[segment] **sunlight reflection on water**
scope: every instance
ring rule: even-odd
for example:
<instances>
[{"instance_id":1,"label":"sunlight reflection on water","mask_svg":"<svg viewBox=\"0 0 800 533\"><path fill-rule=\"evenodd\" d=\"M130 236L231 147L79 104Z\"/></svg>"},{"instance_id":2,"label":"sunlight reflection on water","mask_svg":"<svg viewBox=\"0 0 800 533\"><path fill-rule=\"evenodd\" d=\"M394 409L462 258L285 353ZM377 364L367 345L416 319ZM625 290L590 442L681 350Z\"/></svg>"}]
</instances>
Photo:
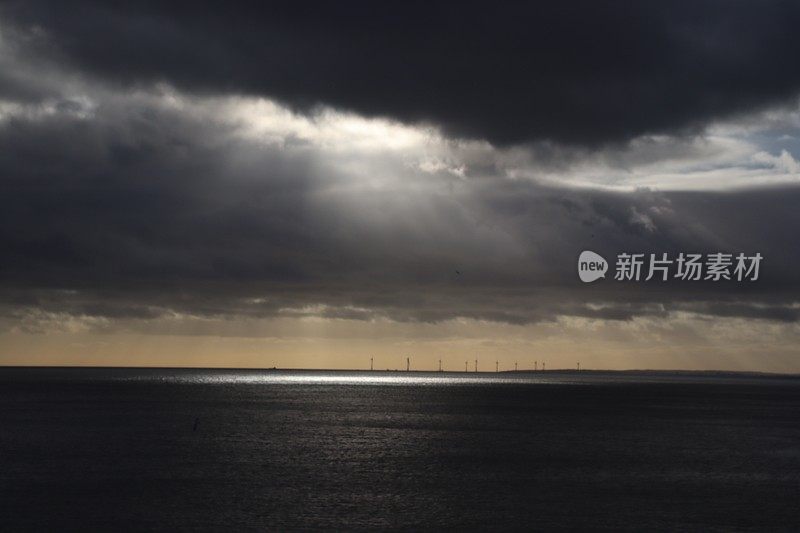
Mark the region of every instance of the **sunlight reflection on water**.
<instances>
[{"instance_id":1,"label":"sunlight reflection on water","mask_svg":"<svg viewBox=\"0 0 800 533\"><path fill-rule=\"evenodd\" d=\"M373 371L298 370L214 369L192 369L184 368L162 369L101 369L98 378L120 381L153 382L181 384L229 385L242 384L326 386L331 385L358 386L417 386L422 387L507 385L511 386L528 385L567 385L578 386L641 383L760 383L766 380L773 383L796 383L796 378L775 376L668 373L585 371L509 372L473 372Z\"/></svg>"},{"instance_id":2,"label":"sunlight reflection on water","mask_svg":"<svg viewBox=\"0 0 800 533\"><path fill-rule=\"evenodd\" d=\"M480 375L476 376L466 376L408 373L408 374L393 373L345 374L311 374L288 373L282 374L250 375L238 376L239 382L245 382L285 384L334 384L357 385L410 385L427 386L460 385L509 384L532 383L565 383L565 380L549 380L543 377L501 376Z\"/></svg>"},{"instance_id":3,"label":"sunlight reflection on water","mask_svg":"<svg viewBox=\"0 0 800 533\"><path fill-rule=\"evenodd\" d=\"M539 384L563 385L570 384L585 384L589 381L596 382L596 380L586 380L574 375L555 374L548 376L541 374L508 374L478 373L466 374L427 372L358 372L336 371L219 371L207 372L180 371L159 376L158 381L178 383L294 385L350 385L415 386L463 386ZM138 376L134 379L153 379L143 376Z\"/></svg>"}]
</instances>

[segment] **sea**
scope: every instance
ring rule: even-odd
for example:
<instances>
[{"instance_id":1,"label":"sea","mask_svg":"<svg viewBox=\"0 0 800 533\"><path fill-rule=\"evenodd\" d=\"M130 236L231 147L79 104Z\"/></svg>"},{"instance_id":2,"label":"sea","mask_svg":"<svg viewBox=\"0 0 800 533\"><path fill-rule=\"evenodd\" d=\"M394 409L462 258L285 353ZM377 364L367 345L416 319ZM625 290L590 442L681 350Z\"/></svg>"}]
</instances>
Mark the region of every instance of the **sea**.
<instances>
[{"instance_id":1,"label":"sea","mask_svg":"<svg viewBox=\"0 0 800 533\"><path fill-rule=\"evenodd\" d=\"M293 531L297 530L672 531L800 531L800 378L794 376L712 373L616 372L458 373L82 368L0 368L0 531Z\"/></svg>"}]
</instances>

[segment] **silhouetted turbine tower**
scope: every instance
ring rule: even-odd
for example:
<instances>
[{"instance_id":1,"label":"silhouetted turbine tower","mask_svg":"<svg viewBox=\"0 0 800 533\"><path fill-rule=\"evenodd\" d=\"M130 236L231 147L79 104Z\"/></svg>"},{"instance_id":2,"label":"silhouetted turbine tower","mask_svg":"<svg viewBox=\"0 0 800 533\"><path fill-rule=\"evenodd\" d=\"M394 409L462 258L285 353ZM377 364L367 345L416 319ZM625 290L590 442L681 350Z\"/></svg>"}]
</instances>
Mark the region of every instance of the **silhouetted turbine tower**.
<instances>
[{"instance_id":1,"label":"silhouetted turbine tower","mask_svg":"<svg viewBox=\"0 0 800 533\"><path fill-rule=\"evenodd\" d=\"M407 372L410 371L410 357L407 357Z\"/></svg>"},{"instance_id":2,"label":"silhouetted turbine tower","mask_svg":"<svg viewBox=\"0 0 800 533\"><path fill-rule=\"evenodd\" d=\"M468 372L468 361L465 361L465 372Z\"/></svg>"},{"instance_id":3,"label":"silhouetted turbine tower","mask_svg":"<svg viewBox=\"0 0 800 533\"><path fill-rule=\"evenodd\" d=\"M580 362L577 362L577 371L580 371Z\"/></svg>"},{"instance_id":4,"label":"silhouetted turbine tower","mask_svg":"<svg viewBox=\"0 0 800 533\"><path fill-rule=\"evenodd\" d=\"M442 364L441 359L438 360L439 364L439 372L442 372Z\"/></svg>"},{"instance_id":5,"label":"silhouetted turbine tower","mask_svg":"<svg viewBox=\"0 0 800 533\"><path fill-rule=\"evenodd\" d=\"M475 363L475 371L477 374L478 370L478 361L476 358Z\"/></svg>"},{"instance_id":6,"label":"silhouetted turbine tower","mask_svg":"<svg viewBox=\"0 0 800 533\"><path fill-rule=\"evenodd\" d=\"M542 365L542 371L545 371L545 363L543 360Z\"/></svg>"},{"instance_id":7,"label":"silhouetted turbine tower","mask_svg":"<svg viewBox=\"0 0 800 533\"><path fill-rule=\"evenodd\" d=\"M518 370L518 362L515 362L515 372L519 371Z\"/></svg>"},{"instance_id":8,"label":"silhouetted turbine tower","mask_svg":"<svg viewBox=\"0 0 800 533\"><path fill-rule=\"evenodd\" d=\"M499 372L499 361L496 360L496 372Z\"/></svg>"},{"instance_id":9,"label":"silhouetted turbine tower","mask_svg":"<svg viewBox=\"0 0 800 533\"><path fill-rule=\"evenodd\" d=\"M535 361L534 367L534 371L538 371L538 361Z\"/></svg>"},{"instance_id":10,"label":"silhouetted turbine tower","mask_svg":"<svg viewBox=\"0 0 800 533\"><path fill-rule=\"evenodd\" d=\"M373 366L374 361L372 356L370 359L370 370L373 371L373 367L374 365Z\"/></svg>"}]
</instances>

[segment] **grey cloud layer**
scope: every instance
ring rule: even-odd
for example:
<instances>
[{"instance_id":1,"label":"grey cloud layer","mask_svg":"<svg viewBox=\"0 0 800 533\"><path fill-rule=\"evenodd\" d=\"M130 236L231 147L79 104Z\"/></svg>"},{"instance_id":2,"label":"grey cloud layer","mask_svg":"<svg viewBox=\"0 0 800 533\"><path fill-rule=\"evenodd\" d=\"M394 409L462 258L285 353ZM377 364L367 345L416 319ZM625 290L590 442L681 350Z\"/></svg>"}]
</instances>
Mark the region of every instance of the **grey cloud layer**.
<instances>
[{"instance_id":1,"label":"grey cloud layer","mask_svg":"<svg viewBox=\"0 0 800 533\"><path fill-rule=\"evenodd\" d=\"M308 143L273 145L237 135L236 127L223 119L198 118L175 107L163 106L156 94L150 100L100 95L91 116L75 112L76 103L55 105L52 112L33 118L13 116L0 123L0 174L3 178L4 204L0 211L1 285L6 306L92 316L149 318L170 312L204 316L316 315L360 319L383 316L398 320L434 321L462 317L522 323L568 315L615 319L677 311L796 320L797 278L793 268L800 259L791 229L800 226L796 209L800 189L786 187L736 193L619 193L556 187L503 177L501 168L466 168L462 178L443 169L427 173L407 164L403 153L332 153ZM582 249L592 249L611 258L618 252L760 251L767 259L758 284L665 283L581 285L575 274L575 260ZM369 180L373 167L389 178L376 187ZM367 160L374 164L366 172L346 170Z\"/></svg>"}]
</instances>

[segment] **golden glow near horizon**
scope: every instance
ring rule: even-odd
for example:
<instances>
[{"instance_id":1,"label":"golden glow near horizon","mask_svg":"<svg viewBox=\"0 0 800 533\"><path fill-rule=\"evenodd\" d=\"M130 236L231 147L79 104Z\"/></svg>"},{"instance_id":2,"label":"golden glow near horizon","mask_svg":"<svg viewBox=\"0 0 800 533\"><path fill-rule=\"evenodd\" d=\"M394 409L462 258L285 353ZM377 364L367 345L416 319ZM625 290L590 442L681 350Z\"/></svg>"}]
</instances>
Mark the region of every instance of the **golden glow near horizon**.
<instances>
[{"instance_id":1,"label":"golden glow near horizon","mask_svg":"<svg viewBox=\"0 0 800 533\"><path fill-rule=\"evenodd\" d=\"M0 365L122 366L369 369L371 356L376 370L405 369L406 357L410 357L412 370L437 370L439 358L445 370L463 371L466 360L473 371L475 358L486 363L479 370L492 371L497 360L501 370L512 370L516 361L520 370L532 369L535 361L546 362L548 369L574 369L579 360L583 369L640 369L737 370L799 373L797 327L740 319L709 319L687 316L667 321L660 319L636 319L629 321L606 321L583 319L564 319L554 322L520 326L470 320L454 320L433 324L327 319L275 319L255 321L262 331L257 337L252 323L246 337L234 331L243 325L228 321L203 324L205 334L188 334L185 327L168 331L163 322L151 331L145 324L129 324L127 328L99 331L74 327L32 332L13 329L0 334Z\"/></svg>"}]
</instances>

